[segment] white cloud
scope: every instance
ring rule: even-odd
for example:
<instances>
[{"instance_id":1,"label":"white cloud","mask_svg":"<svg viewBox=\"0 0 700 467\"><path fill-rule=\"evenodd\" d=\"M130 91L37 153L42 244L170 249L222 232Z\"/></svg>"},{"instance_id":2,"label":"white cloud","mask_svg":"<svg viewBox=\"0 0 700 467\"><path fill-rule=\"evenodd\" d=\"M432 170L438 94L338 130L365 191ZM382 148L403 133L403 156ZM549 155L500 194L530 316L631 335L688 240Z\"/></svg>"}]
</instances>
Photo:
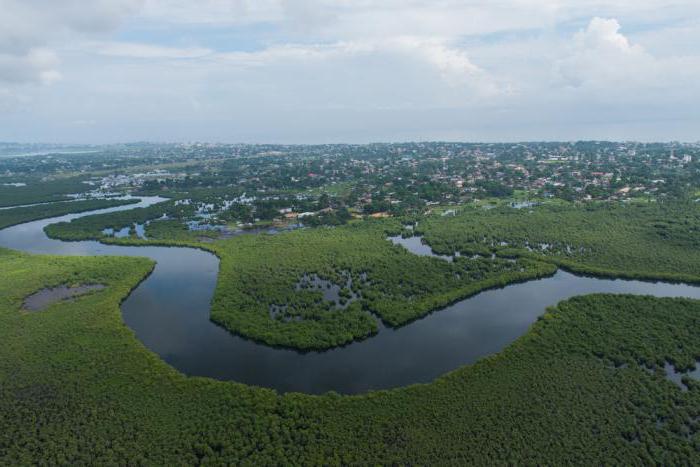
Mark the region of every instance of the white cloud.
<instances>
[{"instance_id":1,"label":"white cloud","mask_svg":"<svg viewBox=\"0 0 700 467\"><path fill-rule=\"evenodd\" d=\"M399 108L421 106L460 107L468 103L493 97L505 92L507 86L470 61L466 51L440 38L404 37L382 40L368 40L346 41L324 44L290 44L269 47L259 51L212 54L191 65L198 72L205 72L209 80L220 80L230 87L249 90L242 99L258 98L265 102L273 100L280 106L289 106L321 108L360 108L364 107Z\"/></svg>"},{"instance_id":2,"label":"white cloud","mask_svg":"<svg viewBox=\"0 0 700 467\"><path fill-rule=\"evenodd\" d=\"M0 117L0 140L14 131L32 131L36 117L46 118L46 126L58 128L60 122L91 121L91 134L123 135L123 139L149 139L149 132L166 136L234 140L275 131L310 139L352 128L356 138L363 130L380 140L382 135L466 135L479 140L479 134L468 129L488 127L506 140L511 128L528 128L533 137L572 133L586 121L620 130L630 118L673 120L682 113L679 109L700 105L699 2L695 0L287 0L55 0L0 0L0 108L19 108L27 118L23 126L8 113ZM78 135L79 125L67 125L61 130Z\"/></svg>"},{"instance_id":3,"label":"white cloud","mask_svg":"<svg viewBox=\"0 0 700 467\"><path fill-rule=\"evenodd\" d=\"M530 0L250 0L146 0L140 16L160 24L165 22L208 25L237 25L263 23L286 29L306 38L326 38L332 40L366 39L373 37L406 36L447 37L496 33L506 31L542 29L595 16L620 18L641 23L672 22L700 16L700 2L694 0Z\"/></svg>"},{"instance_id":4,"label":"white cloud","mask_svg":"<svg viewBox=\"0 0 700 467\"><path fill-rule=\"evenodd\" d=\"M619 23L616 19L606 19L595 16L590 22L586 30L576 34L574 39L577 46L582 49L611 50L625 54L643 53L640 46L632 46L627 38L619 32L621 27Z\"/></svg>"},{"instance_id":5,"label":"white cloud","mask_svg":"<svg viewBox=\"0 0 700 467\"><path fill-rule=\"evenodd\" d=\"M567 57L559 61L556 66L563 81L570 86L598 85L623 82L630 83L643 79L647 74L655 72L655 61L640 45L631 44L627 37L620 33L620 23L615 19L605 19L596 17L592 19L586 29L578 32L574 37Z\"/></svg>"},{"instance_id":6,"label":"white cloud","mask_svg":"<svg viewBox=\"0 0 700 467\"><path fill-rule=\"evenodd\" d=\"M58 58L54 52L44 48L32 48L27 53L22 55L4 54L0 53L0 82L12 83L35 82L39 82L45 84L49 84L60 78L60 73L55 69L58 63Z\"/></svg>"},{"instance_id":7,"label":"white cloud","mask_svg":"<svg viewBox=\"0 0 700 467\"><path fill-rule=\"evenodd\" d=\"M124 42L101 42L83 46L86 48L93 48L95 52L101 55L118 57L142 59L187 59L204 57L213 53L210 49L199 47L187 47L181 48L160 46L142 43Z\"/></svg>"},{"instance_id":8,"label":"white cloud","mask_svg":"<svg viewBox=\"0 0 700 467\"><path fill-rule=\"evenodd\" d=\"M586 29L576 33L570 46L565 49L567 55L555 63L555 71L563 84L577 88L595 90L598 94L613 98L630 97L634 100L641 101L651 98L660 99L669 98L681 92L686 93L690 92L694 99L699 100L697 74L700 70L700 55L691 56L683 55L654 56L639 44L633 42L621 32L621 24L615 19L605 19L596 17L591 20Z\"/></svg>"},{"instance_id":9,"label":"white cloud","mask_svg":"<svg viewBox=\"0 0 700 467\"><path fill-rule=\"evenodd\" d=\"M472 62L465 51L448 45L444 41L437 39L419 39L412 37L402 37L394 41L395 46L403 53L413 55L436 68L444 80L450 85L457 86L470 83L477 79L485 78L486 73Z\"/></svg>"},{"instance_id":10,"label":"white cloud","mask_svg":"<svg viewBox=\"0 0 700 467\"><path fill-rule=\"evenodd\" d=\"M50 83L55 81L62 75L58 69L59 61L57 54L51 49L54 44L66 41L77 35L103 34L112 30L126 17L137 11L141 5L141 0L92 0L88 2L77 0L65 0L50 2L39 0L0 0L0 81L20 84L33 82Z\"/></svg>"},{"instance_id":11,"label":"white cloud","mask_svg":"<svg viewBox=\"0 0 700 467\"><path fill-rule=\"evenodd\" d=\"M160 22L168 22L184 24L237 24L274 21L281 21L282 15L281 1L275 0L199 0L195 2L188 0L144 0L144 5L140 13L141 17Z\"/></svg>"}]
</instances>

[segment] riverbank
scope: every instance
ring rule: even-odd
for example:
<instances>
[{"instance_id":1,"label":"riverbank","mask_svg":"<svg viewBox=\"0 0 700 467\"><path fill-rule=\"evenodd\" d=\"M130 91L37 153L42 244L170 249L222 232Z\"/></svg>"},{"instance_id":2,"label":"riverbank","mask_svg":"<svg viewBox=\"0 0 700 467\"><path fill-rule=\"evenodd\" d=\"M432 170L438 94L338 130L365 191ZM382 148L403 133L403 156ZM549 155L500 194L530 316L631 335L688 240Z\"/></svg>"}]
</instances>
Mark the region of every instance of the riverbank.
<instances>
[{"instance_id":1,"label":"riverbank","mask_svg":"<svg viewBox=\"0 0 700 467\"><path fill-rule=\"evenodd\" d=\"M291 240L308 239L310 234L323 237L328 231L295 232L284 236L249 237L220 245L191 245L180 242L166 243L166 249L143 240L108 238L106 244L90 241L67 242L49 239L44 234L44 228L56 221L67 221L88 214L71 215L31 223L0 231L0 244L34 252L68 255L99 255L148 257L157 263L152 272L122 303L123 319L143 344L183 374L235 381L274 389L280 392L298 391L317 394L332 391L349 394L428 382L447 372L501 350L523 334L546 307L575 295L600 292L651 294L662 296L696 296L699 289L680 284L656 284L634 281L602 280L559 272L546 278L483 291L476 290L470 299L460 300L427 317L398 328L386 327L380 322L371 338L346 344L328 351L309 351L301 352L233 334L211 321L210 305L215 296L215 287L231 280L218 278L221 267L218 259L207 251L219 251L222 257L234 250L258 263L266 257L253 248L248 250L240 246L272 242L305 255ZM382 248L411 261L417 261L416 256L383 240L384 230L376 231ZM420 257L419 262L441 271L446 261ZM141 200L140 206L148 207L160 202L160 197ZM477 263L490 265L495 259L486 259ZM517 264L503 258L502 264L510 266ZM128 210L130 205L111 209ZM483 282L470 285L479 288Z\"/></svg>"},{"instance_id":2,"label":"riverbank","mask_svg":"<svg viewBox=\"0 0 700 467\"><path fill-rule=\"evenodd\" d=\"M186 378L146 349L123 324L118 304L149 271L152 263L138 258L33 256L0 249L0 304L0 423L0 458L5 464L46 463L65 464L104 463L164 465L213 463L356 464L378 463L445 464L498 464L525 460L535 464L635 462L691 465L700 461L693 445L698 429L695 413L700 401L700 388L690 379L687 392L665 377L662 365L670 361L682 369L700 352L694 332L700 312L700 301L629 296L595 295L569 300L549 309L522 337L498 354L458 369L430 383L350 397L291 394L280 396L273 391L205 378ZM68 276L80 281L97 280L108 288L36 314L20 313L23 298L47 286L58 286Z\"/></svg>"}]
</instances>

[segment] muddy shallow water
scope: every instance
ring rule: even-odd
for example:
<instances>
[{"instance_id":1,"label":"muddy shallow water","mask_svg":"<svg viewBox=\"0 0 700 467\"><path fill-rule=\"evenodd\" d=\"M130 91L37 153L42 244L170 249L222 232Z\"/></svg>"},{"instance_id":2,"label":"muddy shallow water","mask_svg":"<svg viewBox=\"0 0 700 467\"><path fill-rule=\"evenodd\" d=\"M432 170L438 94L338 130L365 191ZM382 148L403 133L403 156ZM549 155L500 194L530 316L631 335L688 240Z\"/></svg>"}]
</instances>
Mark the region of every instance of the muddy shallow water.
<instances>
[{"instance_id":1,"label":"muddy shallow water","mask_svg":"<svg viewBox=\"0 0 700 467\"><path fill-rule=\"evenodd\" d=\"M59 302L73 299L91 292L105 289L104 285L96 284L98 285L83 285L74 287L70 287L65 285L53 288L46 288L27 297L24 302L23 309L30 311L41 311L53 304Z\"/></svg>"}]
</instances>

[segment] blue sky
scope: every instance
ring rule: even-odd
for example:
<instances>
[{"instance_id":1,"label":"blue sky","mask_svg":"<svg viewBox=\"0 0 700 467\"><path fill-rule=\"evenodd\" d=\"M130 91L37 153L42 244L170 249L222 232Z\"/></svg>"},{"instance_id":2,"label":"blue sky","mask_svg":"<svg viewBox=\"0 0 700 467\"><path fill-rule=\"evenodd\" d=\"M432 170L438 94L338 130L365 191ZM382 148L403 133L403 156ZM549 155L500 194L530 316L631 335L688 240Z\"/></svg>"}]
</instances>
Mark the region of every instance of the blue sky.
<instances>
[{"instance_id":1,"label":"blue sky","mask_svg":"<svg viewBox=\"0 0 700 467\"><path fill-rule=\"evenodd\" d=\"M494 141L600 139L699 141L700 117L700 2L685 0L373 0L91 0L0 0L0 140L92 143L138 141L289 142L294 143L429 140Z\"/></svg>"}]
</instances>

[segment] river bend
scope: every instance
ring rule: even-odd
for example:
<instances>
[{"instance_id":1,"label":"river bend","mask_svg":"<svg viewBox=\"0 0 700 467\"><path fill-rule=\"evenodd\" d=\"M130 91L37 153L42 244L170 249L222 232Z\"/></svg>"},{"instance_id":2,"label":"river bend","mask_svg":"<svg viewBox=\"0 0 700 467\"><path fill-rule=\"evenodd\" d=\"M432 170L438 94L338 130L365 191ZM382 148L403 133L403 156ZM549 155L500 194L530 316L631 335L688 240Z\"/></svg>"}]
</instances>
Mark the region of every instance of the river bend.
<instances>
[{"instance_id":1,"label":"river bend","mask_svg":"<svg viewBox=\"0 0 700 467\"><path fill-rule=\"evenodd\" d=\"M383 389L430 381L442 374L501 350L523 334L547 307L576 295L595 293L623 293L652 295L660 297L687 297L700 299L700 287L682 284L602 279L578 276L560 270L554 276L482 292L398 329L380 327L379 334L366 340L328 351L303 353L287 349L274 348L233 335L209 320L210 306L216 284L219 262L213 254L197 249L144 246L136 247L105 245L95 241L66 242L48 239L42 229L47 225L88 215L148 206L165 200L155 197L144 197L136 204L30 222L0 231L0 246L32 253L63 255L100 255L148 257L157 263L153 273L132 292L122 305L123 319L144 345L182 373L238 382L275 389L281 392L297 391L317 394L332 390L341 393L359 393L374 389Z\"/></svg>"}]
</instances>

